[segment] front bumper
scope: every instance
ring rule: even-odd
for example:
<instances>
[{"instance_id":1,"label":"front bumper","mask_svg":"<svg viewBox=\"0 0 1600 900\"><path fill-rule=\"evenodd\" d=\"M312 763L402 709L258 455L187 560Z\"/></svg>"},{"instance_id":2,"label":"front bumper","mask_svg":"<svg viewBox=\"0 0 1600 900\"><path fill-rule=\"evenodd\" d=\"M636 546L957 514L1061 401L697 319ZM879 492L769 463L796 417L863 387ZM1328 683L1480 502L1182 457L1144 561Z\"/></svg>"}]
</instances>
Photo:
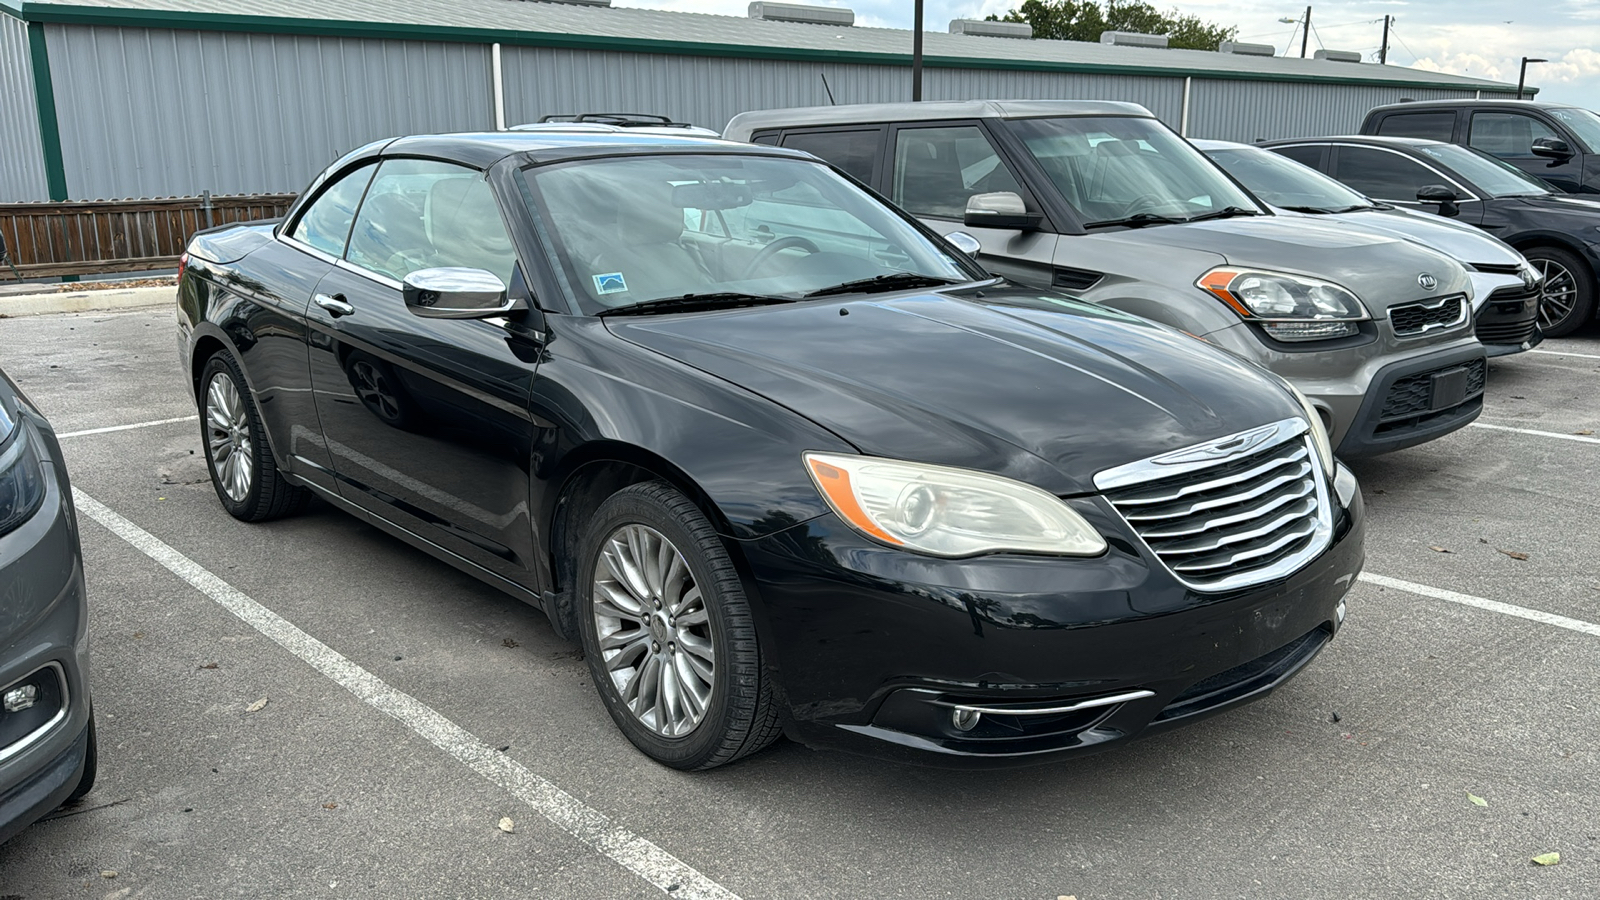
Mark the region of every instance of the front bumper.
<instances>
[{"instance_id":1,"label":"front bumper","mask_svg":"<svg viewBox=\"0 0 1600 900\"><path fill-rule=\"evenodd\" d=\"M1346 432L1334 450L1341 460L1396 451L1432 440L1468 425L1481 414L1487 371L1484 347L1476 342L1410 358L1378 370Z\"/></svg>"},{"instance_id":2,"label":"front bumper","mask_svg":"<svg viewBox=\"0 0 1600 900\"><path fill-rule=\"evenodd\" d=\"M87 611L77 525L71 504L70 489L58 446L48 438L42 421L24 414L23 425L43 458L47 492L43 506L16 530L0 537L0 693L18 684L38 685L39 703L13 713L0 709L0 842L7 839L63 802L78 786L84 774L91 706L87 683Z\"/></svg>"},{"instance_id":3,"label":"front bumper","mask_svg":"<svg viewBox=\"0 0 1600 900\"><path fill-rule=\"evenodd\" d=\"M1541 292L1539 287L1526 288L1519 282L1516 286L1499 288L1489 295L1475 316L1475 332L1490 358L1527 351L1541 343L1544 336L1537 322Z\"/></svg>"},{"instance_id":4,"label":"front bumper","mask_svg":"<svg viewBox=\"0 0 1600 900\"><path fill-rule=\"evenodd\" d=\"M801 743L911 762L941 765L1023 765L1106 748L1142 734L1175 726L1263 696L1301 669L1339 629L1344 598L1364 564L1362 502L1352 476L1341 470L1341 497L1332 544L1311 563L1282 581L1221 594L1197 594L1140 554L1136 539L1110 508L1090 499L1071 502L1111 543L1107 554L1090 560L998 555L975 560L940 560L886 548L860 537L831 514L741 546L761 615L762 640L777 671L787 707L786 732ZM975 727L963 731L952 716L957 707L984 710Z\"/></svg>"}]
</instances>

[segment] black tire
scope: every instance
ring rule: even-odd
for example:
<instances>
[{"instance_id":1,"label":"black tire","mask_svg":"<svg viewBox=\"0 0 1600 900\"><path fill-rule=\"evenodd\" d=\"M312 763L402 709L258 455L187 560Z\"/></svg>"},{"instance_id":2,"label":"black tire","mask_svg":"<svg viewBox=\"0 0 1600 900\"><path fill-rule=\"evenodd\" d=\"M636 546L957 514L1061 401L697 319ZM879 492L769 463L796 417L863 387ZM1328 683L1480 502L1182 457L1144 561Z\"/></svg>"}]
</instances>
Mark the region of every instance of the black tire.
<instances>
[{"instance_id":1,"label":"black tire","mask_svg":"<svg viewBox=\"0 0 1600 900\"><path fill-rule=\"evenodd\" d=\"M290 484L277 469L258 411L237 363L227 351L218 351L205 363L197 387L203 450L213 486L222 505L235 518L249 522L260 522L296 513L303 509L310 493L305 489ZM209 419L208 398L214 379L229 380L242 408L244 424L241 447L248 446L250 479L249 487L237 497L231 496L220 475L212 438L222 434Z\"/></svg>"},{"instance_id":2,"label":"black tire","mask_svg":"<svg viewBox=\"0 0 1600 900\"><path fill-rule=\"evenodd\" d=\"M98 759L96 726L92 711L87 729L88 734L86 756L83 772L79 783L66 800L64 804L72 804L78 802L93 789L97 778Z\"/></svg>"},{"instance_id":3,"label":"black tire","mask_svg":"<svg viewBox=\"0 0 1600 900\"><path fill-rule=\"evenodd\" d=\"M1576 254L1563 248L1550 246L1539 246L1526 249L1523 253L1534 266L1547 276L1539 314L1539 323L1544 334L1549 337L1559 337L1568 335L1590 323L1595 315L1597 290L1595 274L1591 266ZM1551 301L1552 296L1561 296L1559 309ZM1561 291L1561 295L1554 295L1552 291Z\"/></svg>"},{"instance_id":4,"label":"black tire","mask_svg":"<svg viewBox=\"0 0 1600 900\"><path fill-rule=\"evenodd\" d=\"M732 561L707 517L683 493L660 481L629 486L606 499L592 516L579 549L574 589L579 597L578 618L586 658L603 703L621 731L644 754L665 765L682 770L704 770L724 765L768 746L780 736L781 728L771 679L765 671L751 609ZM630 709L613 678L601 649L595 610L596 574L607 540L628 526L645 526L676 547L703 602L715 661L710 681L711 689L701 718L684 734L669 737L655 731Z\"/></svg>"}]
</instances>

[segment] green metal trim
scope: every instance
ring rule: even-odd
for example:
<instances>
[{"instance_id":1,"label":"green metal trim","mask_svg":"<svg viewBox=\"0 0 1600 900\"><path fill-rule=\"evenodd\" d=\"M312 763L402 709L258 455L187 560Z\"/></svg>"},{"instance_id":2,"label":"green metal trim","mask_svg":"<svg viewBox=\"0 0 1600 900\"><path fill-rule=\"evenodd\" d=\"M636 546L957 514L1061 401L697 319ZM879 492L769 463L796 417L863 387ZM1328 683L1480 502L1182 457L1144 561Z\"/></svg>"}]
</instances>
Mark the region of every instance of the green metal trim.
<instances>
[{"instance_id":1,"label":"green metal trim","mask_svg":"<svg viewBox=\"0 0 1600 900\"><path fill-rule=\"evenodd\" d=\"M27 27L39 131L45 166L49 198L54 201L68 200L67 182L50 65L43 23L29 21Z\"/></svg>"},{"instance_id":2,"label":"green metal trim","mask_svg":"<svg viewBox=\"0 0 1600 900\"><path fill-rule=\"evenodd\" d=\"M466 43L497 43L526 46L678 55L909 66L911 54L735 45L564 33L341 20L295 18L140 9L90 8L21 1L22 15L30 22L258 33L430 41L453 40ZM1327 77L1308 74L1219 71L1215 69L1114 65L1027 60L929 56L923 61L927 67L1205 78L1219 80L1249 80L1513 93L1515 89L1471 84L1395 80L1366 77Z\"/></svg>"}]
</instances>

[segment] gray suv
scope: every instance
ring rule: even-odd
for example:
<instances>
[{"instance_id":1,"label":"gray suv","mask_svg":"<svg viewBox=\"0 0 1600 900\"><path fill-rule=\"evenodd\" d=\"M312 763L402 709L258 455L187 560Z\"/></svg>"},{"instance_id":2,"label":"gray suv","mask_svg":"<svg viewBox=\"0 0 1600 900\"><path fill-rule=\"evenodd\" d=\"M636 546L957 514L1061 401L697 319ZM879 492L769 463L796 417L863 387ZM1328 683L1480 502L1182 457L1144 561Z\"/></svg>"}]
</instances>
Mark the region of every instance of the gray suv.
<instances>
[{"instance_id":1,"label":"gray suv","mask_svg":"<svg viewBox=\"0 0 1600 900\"><path fill-rule=\"evenodd\" d=\"M1485 350L1473 336L1470 278L1457 261L1407 240L1276 214L1140 105L1126 103L1075 101L962 101L825 107L745 112L729 122L723 137L805 150L826 159L968 249L990 270L1022 284L1066 290L1085 299L1178 327L1269 368L1300 387L1323 415L1341 457L1366 456L1412 446L1463 427L1480 414L1486 374Z\"/></svg>"}]
</instances>

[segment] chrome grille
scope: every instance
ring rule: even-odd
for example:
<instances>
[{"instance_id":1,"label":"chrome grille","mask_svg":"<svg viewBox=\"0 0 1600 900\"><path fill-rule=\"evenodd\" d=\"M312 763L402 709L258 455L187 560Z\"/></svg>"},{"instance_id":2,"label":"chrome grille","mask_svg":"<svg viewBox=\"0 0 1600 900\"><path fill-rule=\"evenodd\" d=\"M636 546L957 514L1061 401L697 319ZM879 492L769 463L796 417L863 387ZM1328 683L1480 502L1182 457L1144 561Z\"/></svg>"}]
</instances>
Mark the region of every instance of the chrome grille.
<instances>
[{"instance_id":1,"label":"chrome grille","mask_svg":"<svg viewBox=\"0 0 1600 900\"><path fill-rule=\"evenodd\" d=\"M1412 337L1461 324L1466 318L1466 297L1459 295L1451 296L1392 307L1388 313L1396 335L1402 337Z\"/></svg>"},{"instance_id":2,"label":"chrome grille","mask_svg":"<svg viewBox=\"0 0 1600 900\"><path fill-rule=\"evenodd\" d=\"M1230 590L1287 576L1324 549L1331 535L1331 518L1326 483L1303 420L1293 419L1280 423L1271 438L1232 456L1208 449L1240 439L1239 435L1100 474L1095 481L1107 489L1105 496L1152 552L1179 580L1196 589L1212 591ZM1196 463L1209 454L1223 457ZM1182 464L1161 461L1182 458ZM1166 467L1179 470L1167 475Z\"/></svg>"}]
</instances>

